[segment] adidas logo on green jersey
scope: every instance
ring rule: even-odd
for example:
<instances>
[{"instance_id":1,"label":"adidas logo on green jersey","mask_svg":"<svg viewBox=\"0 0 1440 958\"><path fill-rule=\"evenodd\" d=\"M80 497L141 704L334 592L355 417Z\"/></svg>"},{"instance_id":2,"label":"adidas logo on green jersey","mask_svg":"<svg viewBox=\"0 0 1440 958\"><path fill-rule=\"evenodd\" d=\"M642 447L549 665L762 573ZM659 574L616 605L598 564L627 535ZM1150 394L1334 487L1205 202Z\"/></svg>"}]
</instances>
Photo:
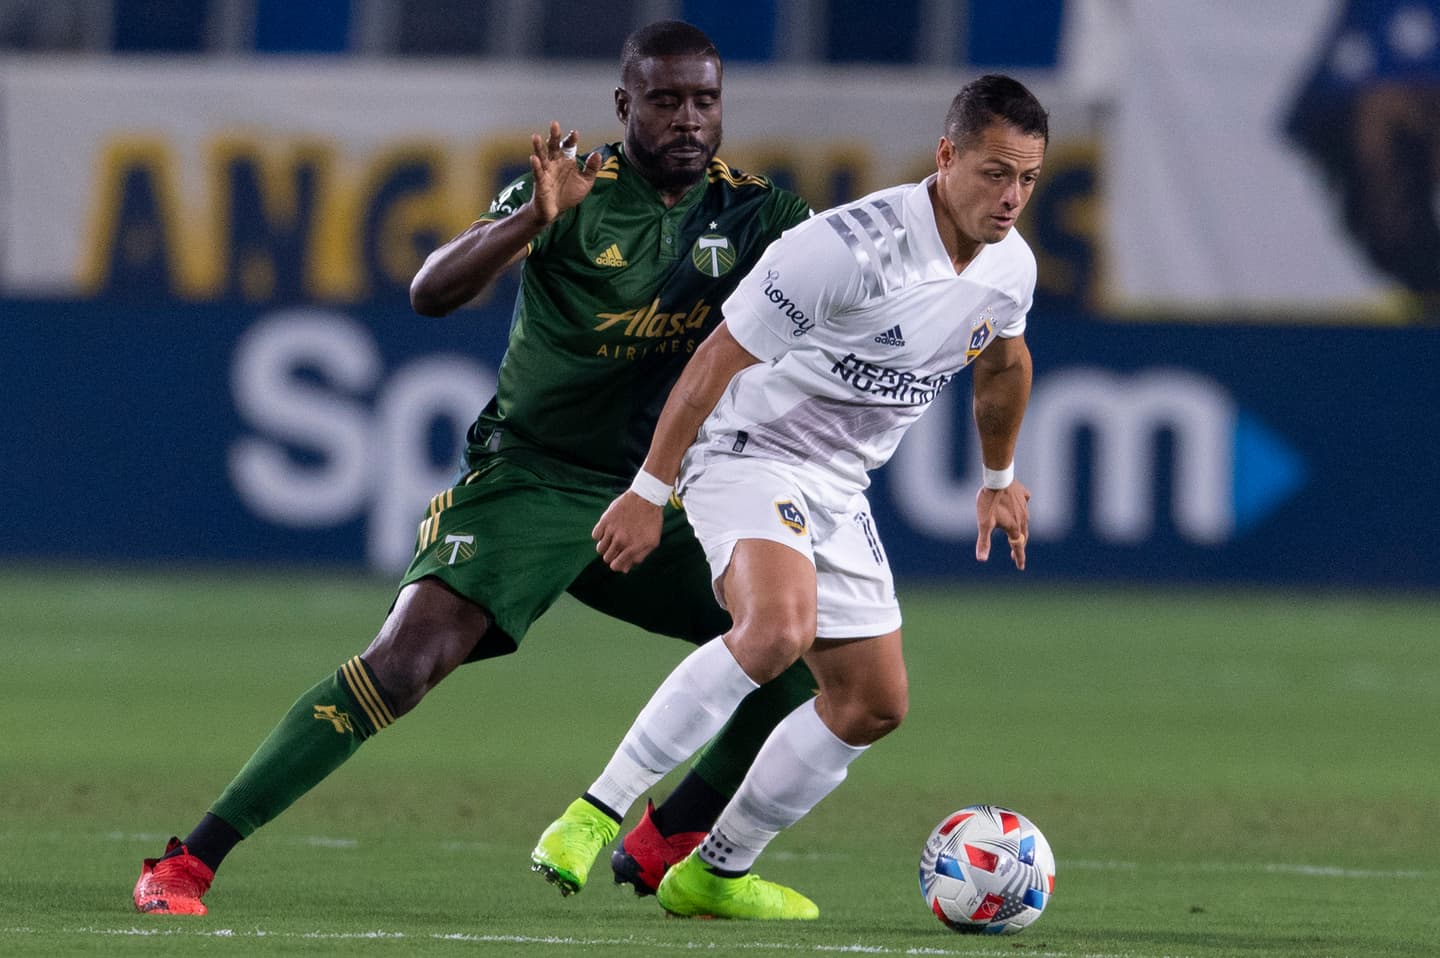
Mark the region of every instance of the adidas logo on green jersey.
<instances>
[{"instance_id":1,"label":"adidas logo on green jersey","mask_svg":"<svg viewBox=\"0 0 1440 958\"><path fill-rule=\"evenodd\" d=\"M628 261L623 256L618 247L618 244L612 244L593 260L597 265L611 267L624 267L628 265Z\"/></svg>"}]
</instances>

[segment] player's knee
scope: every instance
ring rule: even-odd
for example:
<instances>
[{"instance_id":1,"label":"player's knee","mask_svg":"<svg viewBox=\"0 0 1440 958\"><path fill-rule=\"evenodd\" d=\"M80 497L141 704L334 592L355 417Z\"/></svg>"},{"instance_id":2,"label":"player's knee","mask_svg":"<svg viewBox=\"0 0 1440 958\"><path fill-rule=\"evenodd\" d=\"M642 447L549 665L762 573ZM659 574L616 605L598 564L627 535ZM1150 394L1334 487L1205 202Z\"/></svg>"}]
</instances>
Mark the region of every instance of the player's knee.
<instances>
[{"instance_id":1,"label":"player's knee","mask_svg":"<svg viewBox=\"0 0 1440 958\"><path fill-rule=\"evenodd\" d=\"M377 683L390 702L397 717L413 709L427 693L454 668L446 667L442 658L429 654L430 650L412 643L401 644L378 637L362 656L374 674Z\"/></svg>"},{"instance_id":2,"label":"player's knee","mask_svg":"<svg viewBox=\"0 0 1440 958\"><path fill-rule=\"evenodd\" d=\"M888 697L877 701L865 703L858 720L861 735L866 743L875 742L897 729L902 723L908 710L908 699L902 695L898 698Z\"/></svg>"},{"instance_id":3,"label":"player's knee","mask_svg":"<svg viewBox=\"0 0 1440 958\"><path fill-rule=\"evenodd\" d=\"M818 704L827 724L837 736L847 743L856 746L870 745L900 727L908 711L908 697L902 688L881 694L843 701L827 701L824 695Z\"/></svg>"},{"instance_id":4,"label":"player's knee","mask_svg":"<svg viewBox=\"0 0 1440 958\"><path fill-rule=\"evenodd\" d=\"M748 616L741 619L727 636L727 643L736 659L749 676L757 682L764 683L774 679L795 663L812 646L815 635L815 619L800 611L792 614L781 614Z\"/></svg>"},{"instance_id":5,"label":"player's knee","mask_svg":"<svg viewBox=\"0 0 1440 958\"><path fill-rule=\"evenodd\" d=\"M489 618L482 610L436 583L423 581L405 587L381 630L363 656L398 715L408 712L433 688L464 661L489 626Z\"/></svg>"},{"instance_id":6,"label":"player's knee","mask_svg":"<svg viewBox=\"0 0 1440 958\"><path fill-rule=\"evenodd\" d=\"M888 704L870 711L869 720L869 729L872 736L871 741L875 741L896 730L903 722L908 710L908 701L903 699L898 702Z\"/></svg>"}]
</instances>

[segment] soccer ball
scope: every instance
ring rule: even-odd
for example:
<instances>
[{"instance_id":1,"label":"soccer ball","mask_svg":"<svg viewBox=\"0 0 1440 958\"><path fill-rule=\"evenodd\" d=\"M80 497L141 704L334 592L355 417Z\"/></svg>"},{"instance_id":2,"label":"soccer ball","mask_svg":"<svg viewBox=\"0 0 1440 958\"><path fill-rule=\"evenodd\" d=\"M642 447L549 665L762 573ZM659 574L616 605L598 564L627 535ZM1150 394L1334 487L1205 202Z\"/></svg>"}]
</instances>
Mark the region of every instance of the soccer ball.
<instances>
[{"instance_id":1,"label":"soccer ball","mask_svg":"<svg viewBox=\"0 0 1440 958\"><path fill-rule=\"evenodd\" d=\"M941 922L959 933L1006 934L1018 932L1037 920L1052 896L1056 869L1053 854L1045 836L1025 816L1005 808L983 804L965 807L946 817L929 835L920 858L919 877L921 892L928 907Z\"/></svg>"}]
</instances>

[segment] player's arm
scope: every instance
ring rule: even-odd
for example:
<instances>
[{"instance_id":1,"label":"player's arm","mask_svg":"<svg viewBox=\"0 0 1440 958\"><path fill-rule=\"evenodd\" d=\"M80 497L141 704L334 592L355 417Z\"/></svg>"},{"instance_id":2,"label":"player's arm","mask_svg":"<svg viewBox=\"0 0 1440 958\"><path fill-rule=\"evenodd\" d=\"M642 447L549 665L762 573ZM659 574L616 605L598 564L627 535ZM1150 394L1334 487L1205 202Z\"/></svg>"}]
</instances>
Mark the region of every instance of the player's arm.
<instances>
[{"instance_id":1,"label":"player's arm","mask_svg":"<svg viewBox=\"0 0 1440 958\"><path fill-rule=\"evenodd\" d=\"M642 471L642 479L647 475L658 481L655 489L672 487L679 472L681 460L733 378L744 369L761 361L739 344L723 322L700 345L685 366L662 409ZM660 541L663 504L645 499L633 487L611 503L592 532L600 555L613 570L625 573L644 559Z\"/></svg>"},{"instance_id":2,"label":"player's arm","mask_svg":"<svg viewBox=\"0 0 1440 958\"><path fill-rule=\"evenodd\" d=\"M1009 338L1000 337L979 355L972 364L973 386L973 413L978 432L986 480L977 494L978 538L976 548L976 560L988 561L991 535L997 526L1006 533L1012 559L1018 569L1024 569L1028 527L1029 490L1013 476L1013 462L1021 424L1030 394L1032 375L1031 357L1022 335Z\"/></svg>"},{"instance_id":3,"label":"player's arm","mask_svg":"<svg viewBox=\"0 0 1440 958\"><path fill-rule=\"evenodd\" d=\"M530 243L546 226L529 202L501 220L479 220L428 256L410 284L410 299L413 310L422 316L437 317L448 315L483 292L505 269L524 258Z\"/></svg>"},{"instance_id":4,"label":"player's arm","mask_svg":"<svg viewBox=\"0 0 1440 958\"><path fill-rule=\"evenodd\" d=\"M579 136L574 130L562 137L559 124L552 121L546 137L533 133L530 163L534 186L529 199L503 218L480 220L430 254L414 278L409 289L412 308L423 316L445 316L474 299L507 268L525 257L532 242L565 211L579 204L593 187L601 162L599 152L590 153L582 167L574 161L574 148Z\"/></svg>"}]
</instances>

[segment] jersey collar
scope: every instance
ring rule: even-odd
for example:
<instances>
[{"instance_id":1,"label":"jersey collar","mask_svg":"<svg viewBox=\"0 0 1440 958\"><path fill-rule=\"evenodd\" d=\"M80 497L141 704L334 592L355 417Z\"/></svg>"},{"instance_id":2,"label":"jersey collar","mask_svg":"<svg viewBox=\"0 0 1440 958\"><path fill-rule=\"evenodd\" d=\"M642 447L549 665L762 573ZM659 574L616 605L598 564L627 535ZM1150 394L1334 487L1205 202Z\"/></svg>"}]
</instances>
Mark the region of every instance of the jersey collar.
<instances>
[{"instance_id":1,"label":"jersey collar","mask_svg":"<svg viewBox=\"0 0 1440 958\"><path fill-rule=\"evenodd\" d=\"M922 181L910 187L903 204L906 227L923 250L927 269L939 277L952 278L966 275L981 259L990 255L991 247L999 244L984 244L961 273L956 273L938 231L934 207L929 195L929 188L939 174L932 173Z\"/></svg>"},{"instance_id":2,"label":"jersey collar","mask_svg":"<svg viewBox=\"0 0 1440 958\"><path fill-rule=\"evenodd\" d=\"M921 253L927 274L936 278L952 278L957 275L938 231L934 207L929 194L929 188L936 179L938 174L932 173L919 183L909 187L903 202L905 224Z\"/></svg>"},{"instance_id":3,"label":"jersey collar","mask_svg":"<svg viewBox=\"0 0 1440 958\"><path fill-rule=\"evenodd\" d=\"M620 158L620 181L626 184L630 190L647 198L659 207L672 213L688 209L696 204L704 194L710 181L708 172L671 207L666 208L660 198L659 193L655 188L629 161L624 151L623 142L611 143L612 152Z\"/></svg>"}]
</instances>

